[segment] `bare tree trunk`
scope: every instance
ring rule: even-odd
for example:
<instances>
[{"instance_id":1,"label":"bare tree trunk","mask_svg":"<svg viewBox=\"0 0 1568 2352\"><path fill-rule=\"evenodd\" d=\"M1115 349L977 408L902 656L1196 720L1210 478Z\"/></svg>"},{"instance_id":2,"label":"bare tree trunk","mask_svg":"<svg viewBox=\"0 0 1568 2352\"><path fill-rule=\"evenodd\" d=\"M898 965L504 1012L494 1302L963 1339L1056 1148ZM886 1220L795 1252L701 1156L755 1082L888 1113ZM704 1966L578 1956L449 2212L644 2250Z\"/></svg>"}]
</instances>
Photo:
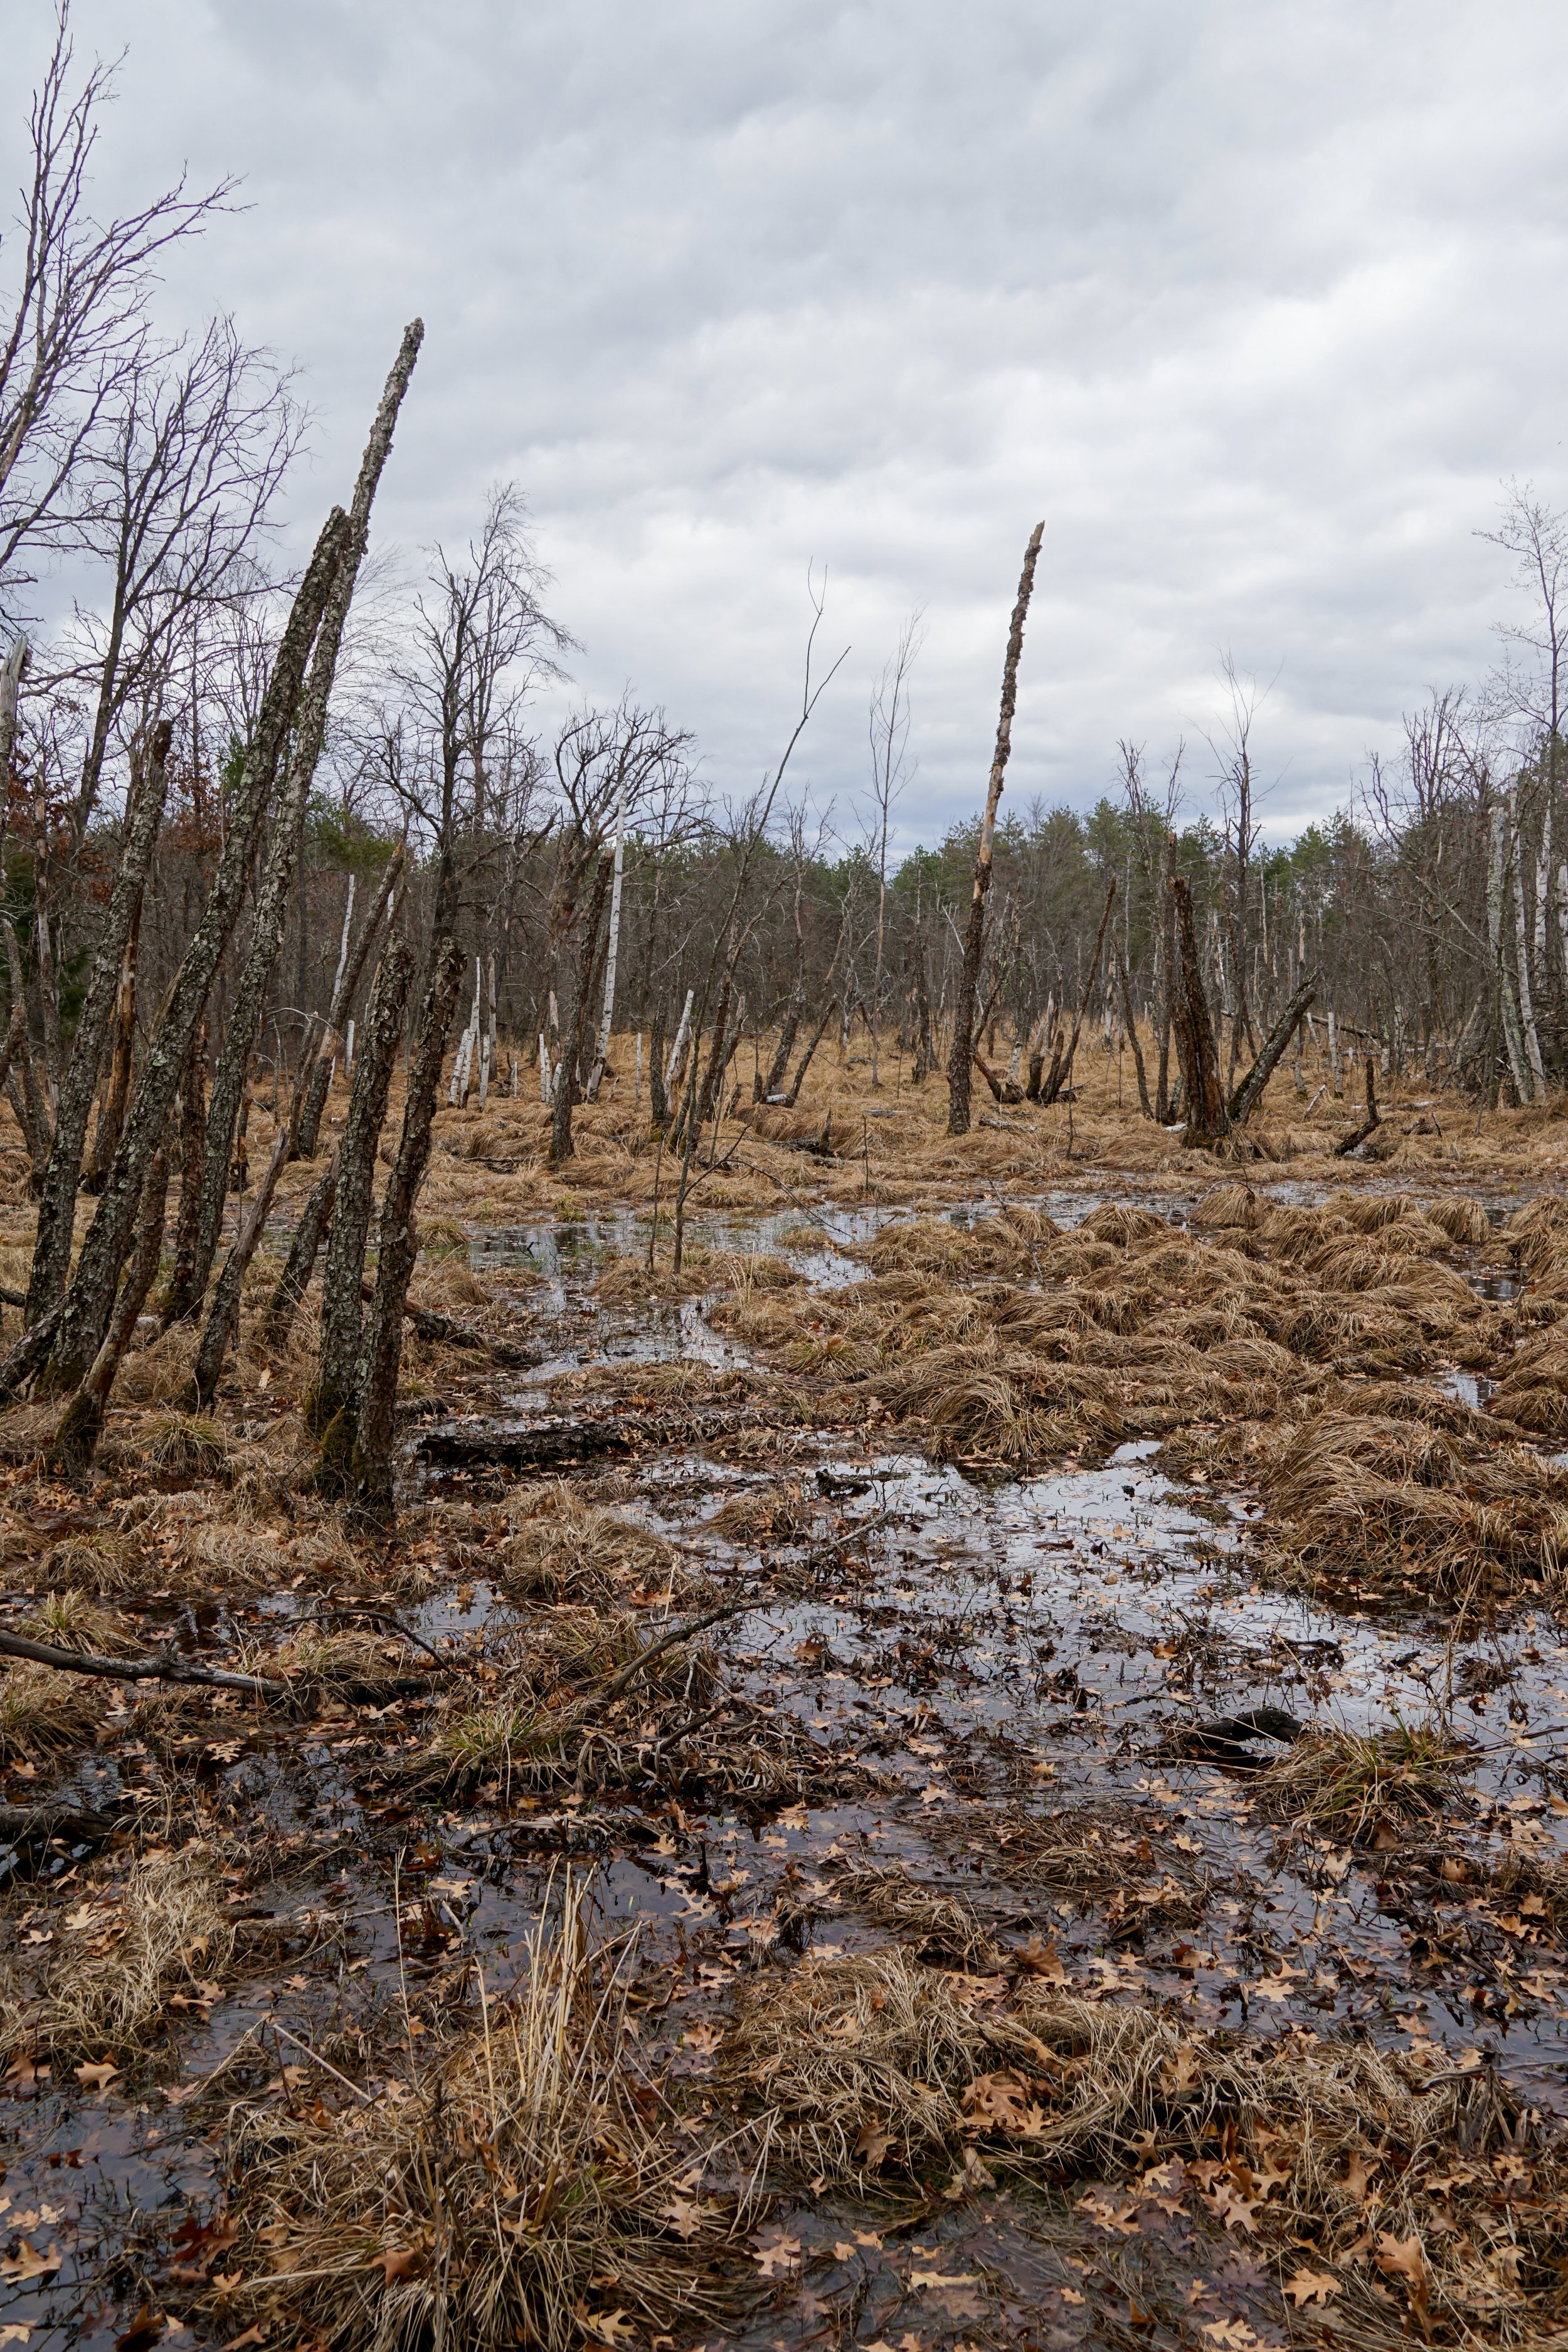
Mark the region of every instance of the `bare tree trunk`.
<instances>
[{"instance_id":1,"label":"bare tree trunk","mask_svg":"<svg viewBox=\"0 0 1568 2352\"><path fill-rule=\"evenodd\" d=\"M406 1297L419 1247L414 1213L430 1156L432 1126L447 1034L455 1008L461 965L454 942L444 940L434 956L411 1058L401 1138L383 1201L376 1283L356 1370L357 1416L352 1469L356 1516L374 1524L385 1524L393 1513L392 1445Z\"/></svg>"},{"instance_id":2,"label":"bare tree trunk","mask_svg":"<svg viewBox=\"0 0 1568 2352\"><path fill-rule=\"evenodd\" d=\"M1175 1036L1185 1105L1184 1144L1208 1145L1223 1137L1228 1126L1225 1097L1220 1078L1217 1044L1203 981L1187 883L1179 875L1171 881L1181 970L1173 1010Z\"/></svg>"},{"instance_id":3,"label":"bare tree trunk","mask_svg":"<svg viewBox=\"0 0 1568 2352\"><path fill-rule=\"evenodd\" d=\"M1039 1098L1047 1106L1055 1101L1070 1078L1081 1030L1089 1002L1100 972L1101 952L1117 887L1116 879L1113 875L1110 880L1094 950L1082 987L1065 1057L1060 1059L1054 1054L1050 1077Z\"/></svg>"},{"instance_id":4,"label":"bare tree trunk","mask_svg":"<svg viewBox=\"0 0 1568 2352\"><path fill-rule=\"evenodd\" d=\"M16 1052L13 1098L32 1164L34 1190L40 1192L51 1147L48 1114L28 1037L28 1022L25 1016ZM7 913L0 918L4 931L13 1005L26 1009L27 995L21 953L13 921Z\"/></svg>"},{"instance_id":5,"label":"bare tree trunk","mask_svg":"<svg viewBox=\"0 0 1568 2352\"><path fill-rule=\"evenodd\" d=\"M89 1166L79 1189L96 1196L103 1188L122 1129L133 1076L137 978L142 908L138 906L121 961L110 1032L108 1076L100 1096Z\"/></svg>"},{"instance_id":6,"label":"bare tree trunk","mask_svg":"<svg viewBox=\"0 0 1568 2352\"><path fill-rule=\"evenodd\" d=\"M240 1225L216 1284L197 1354L195 1379L197 1409L210 1411L225 1361L237 1334L243 1283L271 1205L279 1178L289 1154L289 1135L284 1127L277 1134L267 1171Z\"/></svg>"},{"instance_id":7,"label":"bare tree trunk","mask_svg":"<svg viewBox=\"0 0 1568 2352\"><path fill-rule=\"evenodd\" d=\"M1509 816L1507 794L1500 794L1492 805L1489 834L1487 897L1489 939L1497 978L1502 1031L1517 1101L1526 1105L1533 1099L1531 1075L1526 1058L1504 933L1507 888L1507 837Z\"/></svg>"},{"instance_id":8,"label":"bare tree trunk","mask_svg":"<svg viewBox=\"0 0 1568 2352\"><path fill-rule=\"evenodd\" d=\"M1142 1110L1144 1117L1152 1119L1153 1115L1149 1094L1145 1067L1135 1019L1125 953L1118 947L1116 951L1119 984L1124 1024L1132 1051Z\"/></svg>"},{"instance_id":9,"label":"bare tree trunk","mask_svg":"<svg viewBox=\"0 0 1568 2352\"><path fill-rule=\"evenodd\" d=\"M163 1241L168 1171L167 1155L160 1149L150 1163L139 1208L137 1240L132 1265L121 1288L104 1339L88 1372L60 1417L48 1454L49 1466L58 1472L79 1473L91 1462L101 1433L108 1398L157 1274Z\"/></svg>"},{"instance_id":10,"label":"bare tree trunk","mask_svg":"<svg viewBox=\"0 0 1568 2352\"><path fill-rule=\"evenodd\" d=\"M995 819L1009 754L1024 631L1044 523L1036 525L1027 545L1007 642L998 728L979 844L949 1063L949 1134L958 1136L969 1132L974 1006L983 954L985 904L991 884Z\"/></svg>"},{"instance_id":11,"label":"bare tree trunk","mask_svg":"<svg viewBox=\"0 0 1568 2352\"><path fill-rule=\"evenodd\" d=\"M277 653L254 736L230 807L227 833L204 911L173 982L138 1084L124 1133L77 1264L40 1381L51 1394L76 1387L86 1375L108 1323L118 1276L129 1250L146 1171L162 1142L183 1066L216 968L237 919L252 855L267 811L313 637L345 551L351 527L341 509L334 509L318 541Z\"/></svg>"},{"instance_id":12,"label":"bare tree trunk","mask_svg":"<svg viewBox=\"0 0 1568 2352\"><path fill-rule=\"evenodd\" d=\"M786 1100L786 1107L793 1108L796 1103L812 1061L836 1010L837 999L829 999L817 1027L808 1043L796 1068Z\"/></svg>"},{"instance_id":13,"label":"bare tree trunk","mask_svg":"<svg viewBox=\"0 0 1568 2352\"><path fill-rule=\"evenodd\" d=\"M1298 1032L1321 983L1321 974L1314 972L1299 985L1240 1087L1234 1092L1228 1106L1228 1117L1233 1125L1244 1125L1261 1101L1268 1082L1291 1039Z\"/></svg>"},{"instance_id":14,"label":"bare tree trunk","mask_svg":"<svg viewBox=\"0 0 1568 2352\"><path fill-rule=\"evenodd\" d=\"M192 1042L180 1079L180 1150L181 1190L170 1281L158 1305L162 1328L166 1330L174 1318L167 1312L170 1297L186 1295L199 1236L200 1200L205 1141L205 1069L208 1024L204 1013Z\"/></svg>"},{"instance_id":15,"label":"bare tree trunk","mask_svg":"<svg viewBox=\"0 0 1568 2352\"><path fill-rule=\"evenodd\" d=\"M340 1154L335 1150L327 1168L314 1187L301 1213L283 1273L274 1289L264 1318L263 1336L268 1346L280 1348L287 1344L300 1304L307 1292L335 1198Z\"/></svg>"},{"instance_id":16,"label":"bare tree trunk","mask_svg":"<svg viewBox=\"0 0 1568 2352\"><path fill-rule=\"evenodd\" d=\"M594 1064L584 1093L590 1103L597 1099L610 1047L616 980L623 880L625 816L627 787L627 777L623 773L616 814L608 938L605 964L604 1000Z\"/></svg>"},{"instance_id":17,"label":"bare tree trunk","mask_svg":"<svg viewBox=\"0 0 1568 2352\"><path fill-rule=\"evenodd\" d=\"M563 1037L560 1059L553 1082L552 1123L548 1156L550 1164L559 1164L573 1156L572 1115L576 1102L581 1099L581 1067L586 1046L586 1033L598 937L611 879L610 859L601 854L582 926L573 1001Z\"/></svg>"},{"instance_id":18,"label":"bare tree trunk","mask_svg":"<svg viewBox=\"0 0 1568 2352\"><path fill-rule=\"evenodd\" d=\"M340 963L326 1022L312 1062L297 1137L297 1155L310 1160L315 1156L332 1066L363 971L384 921L395 920L398 893L406 878L407 855L405 845L395 850L357 940Z\"/></svg>"},{"instance_id":19,"label":"bare tree trunk","mask_svg":"<svg viewBox=\"0 0 1568 2352\"><path fill-rule=\"evenodd\" d=\"M19 633L12 641L0 671L0 793L7 793L14 775L14 760L20 685L30 661L30 647L26 637Z\"/></svg>"},{"instance_id":20,"label":"bare tree trunk","mask_svg":"<svg viewBox=\"0 0 1568 2352\"><path fill-rule=\"evenodd\" d=\"M338 1175L325 1276L319 1376L305 1409L306 1424L318 1436L351 1404L363 1320L361 1289L372 1206L375 1160L413 971L412 956L395 934L389 941L370 995L338 1162Z\"/></svg>"},{"instance_id":21,"label":"bare tree trunk","mask_svg":"<svg viewBox=\"0 0 1568 2352\"><path fill-rule=\"evenodd\" d=\"M366 546L372 505L424 332L417 320L407 328L374 420L348 513L349 541L326 598L306 684L300 701L294 742L265 875L255 906L250 946L228 1009L210 1103L200 1238L191 1300L180 1311L188 1311L205 1291L221 1231L231 1148L250 1060L264 1019L266 1000L282 942L297 843L325 734L329 701L357 573Z\"/></svg>"},{"instance_id":22,"label":"bare tree trunk","mask_svg":"<svg viewBox=\"0 0 1568 2352\"><path fill-rule=\"evenodd\" d=\"M165 791L165 766L173 732L171 722L160 721L149 746L134 759L132 810L102 932L90 973L72 1055L60 1093L59 1113L42 1184L26 1318L30 1327L63 1291L68 1277L74 1231L75 1203L89 1118L108 1023L115 1003L122 966L136 923L162 817Z\"/></svg>"},{"instance_id":23,"label":"bare tree trunk","mask_svg":"<svg viewBox=\"0 0 1568 2352\"><path fill-rule=\"evenodd\" d=\"M1535 1101L1546 1101L1548 1087L1533 1006L1524 886L1524 865L1522 826L1515 818L1510 860L1515 926L1515 956L1519 992L1519 1016Z\"/></svg>"}]
</instances>

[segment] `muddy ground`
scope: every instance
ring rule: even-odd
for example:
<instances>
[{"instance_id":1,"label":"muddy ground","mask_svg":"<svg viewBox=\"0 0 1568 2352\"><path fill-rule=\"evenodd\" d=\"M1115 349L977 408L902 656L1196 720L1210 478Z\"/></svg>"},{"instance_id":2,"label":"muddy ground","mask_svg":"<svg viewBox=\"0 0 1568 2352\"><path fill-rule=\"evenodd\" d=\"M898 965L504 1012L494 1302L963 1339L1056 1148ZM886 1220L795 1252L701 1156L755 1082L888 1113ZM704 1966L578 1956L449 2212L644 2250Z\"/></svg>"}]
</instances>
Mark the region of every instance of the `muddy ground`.
<instances>
[{"instance_id":1,"label":"muddy ground","mask_svg":"<svg viewBox=\"0 0 1568 2352\"><path fill-rule=\"evenodd\" d=\"M95 1474L76 1488L46 1481L36 1408L0 1421L5 1625L58 1647L207 1662L285 1681L281 1699L13 1665L0 1681L0 2345L290 2345L951 2346L1568 2343L1567 1655L1560 1616L1568 1552L1568 1213L1556 1197L1560 1124L1397 1093L1371 1161L1332 1157L1355 1106L1281 1097L1257 1157L1202 1164L1115 1101L1108 1060L1068 1115L1013 1109L952 1145L936 1100L828 1073L808 1116L734 1123L689 1205L682 1274L671 1273L668 1181L631 1103L585 1115L580 1159L550 1171L536 1106L443 1114L416 1297L534 1363L410 1339L399 1531L386 1546L353 1538L312 1492L298 1408L312 1367L312 1311L270 1356L256 1330L278 1258L257 1265L241 1352L211 1423L184 1406L194 1338L177 1329L130 1359ZM25 1267L31 1211L13 1167L0 1278Z\"/></svg>"}]
</instances>

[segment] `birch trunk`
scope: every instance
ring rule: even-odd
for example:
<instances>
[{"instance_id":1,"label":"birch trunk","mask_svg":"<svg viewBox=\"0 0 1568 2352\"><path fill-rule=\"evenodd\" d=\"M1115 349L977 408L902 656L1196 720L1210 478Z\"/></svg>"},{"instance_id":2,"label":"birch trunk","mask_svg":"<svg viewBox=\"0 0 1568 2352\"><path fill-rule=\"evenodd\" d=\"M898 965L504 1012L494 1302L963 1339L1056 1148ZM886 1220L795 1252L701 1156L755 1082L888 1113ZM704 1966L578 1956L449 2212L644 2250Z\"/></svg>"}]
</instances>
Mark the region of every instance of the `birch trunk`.
<instances>
[{"instance_id":1,"label":"birch trunk","mask_svg":"<svg viewBox=\"0 0 1568 2352\"><path fill-rule=\"evenodd\" d=\"M1525 1105L1533 1099L1533 1088L1522 1037L1505 937L1507 872L1508 796L1500 793L1492 807L1487 884L1487 909L1489 938L1498 981L1501 1025L1516 1099Z\"/></svg>"},{"instance_id":2,"label":"birch trunk","mask_svg":"<svg viewBox=\"0 0 1568 2352\"><path fill-rule=\"evenodd\" d=\"M585 1092L587 1101L596 1101L610 1048L616 980L623 881L624 828L626 796L626 779L623 777L617 806L604 1000L594 1065Z\"/></svg>"}]
</instances>

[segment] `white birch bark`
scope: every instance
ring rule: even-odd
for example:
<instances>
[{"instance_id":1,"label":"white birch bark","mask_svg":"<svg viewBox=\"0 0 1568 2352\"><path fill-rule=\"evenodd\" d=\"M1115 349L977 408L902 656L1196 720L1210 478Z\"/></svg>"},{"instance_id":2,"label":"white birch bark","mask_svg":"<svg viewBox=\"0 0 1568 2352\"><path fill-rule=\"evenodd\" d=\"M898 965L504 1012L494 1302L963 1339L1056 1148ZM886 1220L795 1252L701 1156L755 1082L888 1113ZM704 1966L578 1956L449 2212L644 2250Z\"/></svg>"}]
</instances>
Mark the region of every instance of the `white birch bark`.
<instances>
[{"instance_id":1,"label":"white birch bark","mask_svg":"<svg viewBox=\"0 0 1568 2352\"><path fill-rule=\"evenodd\" d=\"M612 889L607 943L604 1001L594 1063L584 1097L590 1102L597 1099L610 1045L616 979L623 880L624 835L627 780L623 774L616 814Z\"/></svg>"},{"instance_id":2,"label":"white birch bark","mask_svg":"<svg viewBox=\"0 0 1568 2352\"><path fill-rule=\"evenodd\" d=\"M689 988L677 1034L667 1062L665 1083L667 1095L671 1091L680 1077L689 1037L691 1016L694 1000L694 991Z\"/></svg>"}]
</instances>

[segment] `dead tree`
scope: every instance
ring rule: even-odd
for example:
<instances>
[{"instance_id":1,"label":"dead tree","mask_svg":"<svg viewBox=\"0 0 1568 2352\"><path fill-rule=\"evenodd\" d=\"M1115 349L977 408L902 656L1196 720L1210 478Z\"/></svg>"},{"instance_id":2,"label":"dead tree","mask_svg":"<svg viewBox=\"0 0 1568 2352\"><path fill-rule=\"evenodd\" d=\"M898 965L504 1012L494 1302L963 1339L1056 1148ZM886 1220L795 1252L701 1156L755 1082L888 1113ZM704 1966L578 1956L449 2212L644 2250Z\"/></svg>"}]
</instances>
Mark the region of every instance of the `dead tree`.
<instances>
[{"instance_id":1,"label":"dead tree","mask_svg":"<svg viewBox=\"0 0 1568 2352\"><path fill-rule=\"evenodd\" d=\"M383 1200L376 1282L355 1373L356 1413L351 1472L356 1517L384 1524L393 1514L392 1444L406 1296L419 1249L414 1212L429 1160L433 1119L447 1036L456 1004L462 964L454 942L446 939L436 950L421 1009L410 1066L400 1143Z\"/></svg>"},{"instance_id":2,"label":"dead tree","mask_svg":"<svg viewBox=\"0 0 1568 2352\"><path fill-rule=\"evenodd\" d=\"M1346 1156L1364 1143L1382 1122L1375 1092L1374 1056L1369 1050L1365 1057L1365 1078L1366 1109L1364 1119L1358 1127L1333 1147L1334 1156Z\"/></svg>"},{"instance_id":3,"label":"dead tree","mask_svg":"<svg viewBox=\"0 0 1568 2352\"><path fill-rule=\"evenodd\" d=\"M335 1150L327 1168L313 1189L300 1214L286 1265L269 1300L263 1321L263 1337L268 1347L282 1348L288 1341L298 1309L308 1289L319 1251L333 1209L341 1153Z\"/></svg>"},{"instance_id":4,"label":"dead tree","mask_svg":"<svg viewBox=\"0 0 1568 2352\"><path fill-rule=\"evenodd\" d=\"M129 1252L147 1170L163 1139L193 1034L205 1005L213 977L237 920L246 884L299 698L309 652L345 552L351 529L342 509L334 508L321 532L280 641L253 737L230 805L225 843L200 920L183 957L151 1043L120 1146L70 1282L39 1383L50 1393L62 1393L79 1385L98 1350L111 1308L118 1277Z\"/></svg>"},{"instance_id":5,"label":"dead tree","mask_svg":"<svg viewBox=\"0 0 1568 2352\"><path fill-rule=\"evenodd\" d=\"M392 444L393 432L423 338L422 321L408 325L374 417L350 508L348 544L327 598L299 709L285 785L274 820L270 849L253 917L249 949L230 1000L209 1104L200 1231L190 1296L172 1302L175 1316L193 1312L204 1295L221 1231L233 1145L251 1056L265 1016L267 995L282 943L286 910L306 805L324 738L329 700L359 565L366 547L373 500Z\"/></svg>"},{"instance_id":6,"label":"dead tree","mask_svg":"<svg viewBox=\"0 0 1568 2352\"><path fill-rule=\"evenodd\" d=\"M101 1433L108 1398L157 1274L163 1241L168 1171L167 1155L160 1149L149 1167L139 1208L137 1239L132 1265L119 1293L103 1340L88 1372L62 1414L47 1459L52 1470L76 1474L91 1463Z\"/></svg>"},{"instance_id":7,"label":"dead tree","mask_svg":"<svg viewBox=\"0 0 1568 2352\"><path fill-rule=\"evenodd\" d=\"M974 1005L983 955L985 908L992 879L994 826L1009 753L1024 630L1043 532L1042 523L1037 525L1028 541L1007 641L998 728L978 847L949 1063L949 1134L958 1136L969 1132Z\"/></svg>"},{"instance_id":8,"label":"dead tree","mask_svg":"<svg viewBox=\"0 0 1568 2352\"><path fill-rule=\"evenodd\" d=\"M413 970L412 957L405 942L395 935L387 945L366 1006L363 1043L356 1060L344 1132L341 1142L331 1227L325 1274L319 1374L304 1411L307 1426L319 1437L352 1402L362 1323L361 1286L371 1217L375 1160Z\"/></svg>"},{"instance_id":9,"label":"dead tree","mask_svg":"<svg viewBox=\"0 0 1568 2352\"><path fill-rule=\"evenodd\" d=\"M1233 1095L1228 1105L1228 1116L1233 1125L1245 1124L1260 1102L1268 1081L1321 985L1321 974L1314 972L1298 987L1275 1025L1253 1066Z\"/></svg>"},{"instance_id":10,"label":"dead tree","mask_svg":"<svg viewBox=\"0 0 1568 2352\"><path fill-rule=\"evenodd\" d=\"M310 1074L294 1147L299 1158L314 1159L332 1069L368 959L384 924L395 919L400 887L407 879L407 847L401 844L389 862L380 887L356 940L342 956L327 1019L310 1066Z\"/></svg>"},{"instance_id":11,"label":"dead tree","mask_svg":"<svg viewBox=\"0 0 1568 2352\"><path fill-rule=\"evenodd\" d=\"M1146 1118L1153 1118L1141 1043L1139 1038L1131 993L1130 974L1124 951L1118 946L1116 952L1117 975L1124 1024L1133 1055L1142 1111Z\"/></svg>"},{"instance_id":12,"label":"dead tree","mask_svg":"<svg viewBox=\"0 0 1568 2352\"><path fill-rule=\"evenodd\" d=\"M1203 980L1193 920L1190 889L1184 878L1175 876L1171 883L1181 976L1174 991L1173 1023L1185 1109L1184 1144L1207 1148L1223 1139L1229 1128L1225 1095L1220 1077L1217 1044Z\"/></svg>"},{"instance_id":13,"label":"dead tree","mask_svg":"<svg viewBox=\"0 0 1568 2352\"><path fill-rule=\"evenodd\" d=\"M265 1175L245 1214L217 1281L198 1350L195 1374L195 1399L199 1411L210 1410L227 1354L237 1338L244 1278L265 1225L291 1139L288 1127L279 1128Z\"/></svg>"},{"instance_id":14,"label":"dead tree","mask_svg":"<svg viewBox=\"0 0 1568 2352\"><path fill-rule=\"evenodd\" d=\"M1114 875L1108 883L1105 902L1092 955L1076 1011L1071 1034L1063 1055L1054 1051L1049 1076L1040 1094L1039 1100L1047 1106L1059 1098L1070 1077L1088 1004L1100 973L1101 952L1117 887Z\"/></svg>"},{"instance_id":15,"label":"dead tree","mask_svg":"<svg viewBox=\"0 0 1568 2352\"><path fill-rule=\"evenodd\" d=\"M140 903L134 914L121 965L109 1031L108 1074L100 1094L90 1159L79 1189L94 1196L101 1192L121 1132L133 1075L138 969L142 911Z\"/></svg>"},{"instance_id":16,"label":"dead tree","mask_svg":"<svg viewBox=\"0 0 1568 2352\"><path fill-rule=\"evenodd\" d=\"M131 810L123 846L79 1022L73 1052L62 1083L54 1136L43 1179L26 1317L30 1327L63 1291L68 1274L77 1193L89 1117L108 1026L114 1009L128 945L139 913L163 811L166 762L174 730L164 719L133 761Z\"/></svg>"},{"instance_id":17,"label":"dead tree","mask_svg":"<svg viewBox=\"0 0 1568 2352\"><path fill-rule=\"evenodd\" d=\"M188 1295L199 1235L200 1203L205 1145L207 1022L205 1011L193 1036L179 1082L179 1160L181 1184L170 1279L159 1304L161 1328L166 1329L174 1318L168 1308L170 1297Z\"/></svg>"}]
</instances>

